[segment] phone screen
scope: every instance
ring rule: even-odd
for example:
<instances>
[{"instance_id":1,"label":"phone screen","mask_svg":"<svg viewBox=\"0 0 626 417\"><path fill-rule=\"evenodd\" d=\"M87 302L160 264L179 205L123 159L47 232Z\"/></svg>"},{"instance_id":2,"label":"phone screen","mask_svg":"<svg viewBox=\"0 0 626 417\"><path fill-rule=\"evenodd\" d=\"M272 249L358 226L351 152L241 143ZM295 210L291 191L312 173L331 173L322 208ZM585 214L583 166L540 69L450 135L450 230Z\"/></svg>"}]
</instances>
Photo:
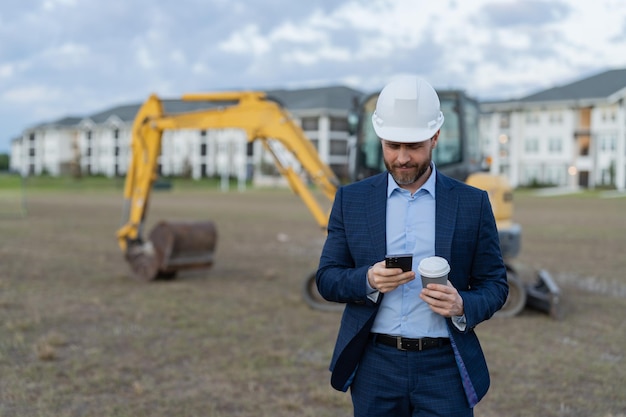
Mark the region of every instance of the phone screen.
<instances>
[{"instance_id":1,"label":"phone screen","mask_svg":"<svg viewBox=\"0 0 626 417\"><path fill-rule=\"evenodd\" d=\"M386 268L401 268L405 272L412 270L412 262L413 258L411 254L400 254L398 255L386 255L385 260L385 264Z\"/></svg>"}]
</instances>

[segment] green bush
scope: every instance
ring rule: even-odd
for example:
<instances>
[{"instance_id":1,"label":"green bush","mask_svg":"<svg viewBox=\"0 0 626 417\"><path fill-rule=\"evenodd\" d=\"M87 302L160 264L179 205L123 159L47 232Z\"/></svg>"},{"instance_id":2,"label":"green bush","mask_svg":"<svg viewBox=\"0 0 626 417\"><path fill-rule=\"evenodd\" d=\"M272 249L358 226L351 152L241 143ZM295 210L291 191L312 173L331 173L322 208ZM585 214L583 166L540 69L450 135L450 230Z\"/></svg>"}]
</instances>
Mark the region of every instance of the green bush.
<instances>
[{"instance_id":1,"label":"green bush","mask_svg":"<svg viewBox=\"0 0 626 417\"><path fill-rule=\"evenodd\" d=\"M0 154L0 171L8 171L9 168L10 158L8 154Z\"/></svg>"}]
</instances>

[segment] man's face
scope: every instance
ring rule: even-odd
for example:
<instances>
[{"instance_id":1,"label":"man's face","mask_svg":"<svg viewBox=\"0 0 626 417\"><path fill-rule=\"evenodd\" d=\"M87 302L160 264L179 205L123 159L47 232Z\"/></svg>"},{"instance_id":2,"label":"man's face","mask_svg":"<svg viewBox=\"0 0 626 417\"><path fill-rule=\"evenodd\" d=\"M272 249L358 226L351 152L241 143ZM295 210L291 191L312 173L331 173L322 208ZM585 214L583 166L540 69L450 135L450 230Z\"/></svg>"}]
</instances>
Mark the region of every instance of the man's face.
<instances>
[{"instance_id":1,"label":"man's face","mask_svg":"<svg viewBox=\"0 0 626 417\"><path fill-rule=\"evenodd\" d=\"M425 141L413 143L402 143L385 140L382 140L383 159L386 167L398 185L403 188L407 188L415 190L421 186L427 178L425 175L429 169L432 159L432 150L435 146L438 134L434 137Z\"/></svg>"}]
</instances>

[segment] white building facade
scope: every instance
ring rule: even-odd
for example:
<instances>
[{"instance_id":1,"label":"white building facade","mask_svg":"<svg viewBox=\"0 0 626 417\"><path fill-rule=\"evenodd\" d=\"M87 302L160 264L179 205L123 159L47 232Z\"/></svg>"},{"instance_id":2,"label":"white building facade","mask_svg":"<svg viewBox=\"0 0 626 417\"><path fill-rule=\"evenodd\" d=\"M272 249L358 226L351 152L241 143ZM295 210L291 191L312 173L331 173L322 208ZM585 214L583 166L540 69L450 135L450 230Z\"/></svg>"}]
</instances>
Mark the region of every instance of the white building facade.
<instances>
[{"instance_id":1,"label":"white building facade","mask_svg":"<svg viewBox=\"0 0 626 417\"><path fill-rule=\"evenodd\" d=\"M111 109L95 115L82 118L68 118L26 129L20 138L13 140L11 148L11 170L24 176L45 174L54 176L75 174L78 168L81 175L102 175L107 177L124 176L130 161L131 129L139 104ZM158 173L163 176L188 176L196 179L208 177L225 176L246 180L275 176L276 170L272 159L259 142L249 143L244 132L237 129L203 130L188 129L184 130L166 130L162 137L162 151L158 163ZM317 149L321 159L331 167L339 177L347 176L349 135L347 119L351 104L355 97L360 98L362 92L342 87L330 87L310 90L276 91L276 95L286 97L282 101ZM285 165L299 167L296 161L277 142L273 142L273 146ZM174 107L181 103L171 100L164 103L167 113L167 106Z\"/></svg>"},{"instance_id":2,"label":"white building facade","mask_svg":"<svg viewBox=\"0 0 626 417\"><path fill-rule=\"evenodd\" d=\"M483 149L492 159L491 172L507 176L513 186L551 186L592 188L603 187L624 190L626 186L626 70L613 70L565 86L547 90L519 100L481 104L481 134Z\"/></svg>"}]
</instances>

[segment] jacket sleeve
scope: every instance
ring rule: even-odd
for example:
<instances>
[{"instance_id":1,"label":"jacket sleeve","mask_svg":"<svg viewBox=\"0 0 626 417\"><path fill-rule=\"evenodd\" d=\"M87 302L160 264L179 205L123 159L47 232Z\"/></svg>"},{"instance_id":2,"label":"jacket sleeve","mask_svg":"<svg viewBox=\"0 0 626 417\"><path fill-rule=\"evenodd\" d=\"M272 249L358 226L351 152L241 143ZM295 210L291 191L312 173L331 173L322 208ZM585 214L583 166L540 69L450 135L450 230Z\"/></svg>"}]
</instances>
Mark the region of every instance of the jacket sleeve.
<instances>
[{"instance_id":1,"label":"jacket sleeve","mask_svg":"<svg viewBox=\"0 0 626 417\"><path fill-rule=\"evenodd\" d=\"M321 296L330 301L343 303L374 304L367 296L367 271L370 266L363 259L359 260L351 250L351 239L358 239L358 233L355 233L355 227L351 228L349 238L345 223L346 208L344 204L345 190L341 187L336 194L328 223L328 234L321 254L319 266L316 276L316 283Z\"/></svg>"},{"instance_id":2,"label":"jacket sleeve","mask_svg":"<svg viewBox=\"0 0 626 417\"><path fill-rule=\"evenodd\" d=\"M481 191L480 207L475 248L470 269L469 288L460 292L464 302L464 309L467 323L466 332L472 329L479 323L488 319L505 304L508 294L508 285L505 266L502 257L496 224L492 209L486 192Z\"/></svg>"}]
</instances>

